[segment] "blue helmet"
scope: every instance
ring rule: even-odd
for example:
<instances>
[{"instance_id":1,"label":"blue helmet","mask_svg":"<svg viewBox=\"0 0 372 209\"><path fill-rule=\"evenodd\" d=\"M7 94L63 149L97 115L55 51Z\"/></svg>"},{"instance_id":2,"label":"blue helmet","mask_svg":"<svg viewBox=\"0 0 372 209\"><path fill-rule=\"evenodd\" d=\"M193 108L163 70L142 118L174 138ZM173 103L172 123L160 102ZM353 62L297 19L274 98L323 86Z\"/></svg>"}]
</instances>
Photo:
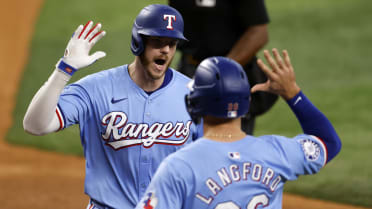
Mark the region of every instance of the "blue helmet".
<instances>
[{"instance_id":1,"label":"blue helmet","mask_svg":"<svg viewBox=\"0 0 372 209\"><path fill-rule=\"evenodd\" d=\"M131 50L134 55L139 56L143 51L145 47L142 39L141 35L152 36L166 37L184 40L188 40L183 35L184 28L184 24L183 19L180 13L175 9L169 6L165 5L158 4L154 4L144 7L140 12L136 18L133 25L132 31Z\"/></svg>"},{"instance_id":2,"label":"blue helmet","mask_svg":"<svg viewBox=\"0 0 372 209\"><path fill-rule=\"evenodd\" d=\"M240 64L233 60L225 57L221 57L217 56L208 58L202 61L197 68L195 73L194 78L189 87L191 91L185 97L186 106L189 113L196 123L203 116L209 115L222 118L237 118L247 113L249 108L250 98L250 86L245 72Z\"/></svg>"}]
</instances>

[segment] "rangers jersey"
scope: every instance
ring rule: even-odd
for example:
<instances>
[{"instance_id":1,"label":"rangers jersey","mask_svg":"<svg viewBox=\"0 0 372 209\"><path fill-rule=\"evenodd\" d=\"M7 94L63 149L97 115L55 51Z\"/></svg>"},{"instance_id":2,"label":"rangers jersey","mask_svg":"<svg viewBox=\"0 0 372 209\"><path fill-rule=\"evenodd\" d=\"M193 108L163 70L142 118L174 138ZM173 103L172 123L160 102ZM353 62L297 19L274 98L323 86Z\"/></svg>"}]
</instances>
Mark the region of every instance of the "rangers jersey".
<instances>
[{"instance_id":1,"label":"rangers jersey","mask_svg":"<svg viewBox=\"0 0 372 209\"><path fill-rule=\"evenodd\" d=\"M128 73L128 66L125 65L87 76L76 83L67 86L60 97L58 104L57 112L60 118L61 129L65 128L74 124L79 124L81 140L86 161L85 192L94 200L112 208L134 208L140 198L144 193L154 173L164 158L192 141L192 138L196 138L197 128L186 111L184 96L188 91L186 85L190 79L172 69L168 69L172 78L167 85L150 94L146 92L134 83Z\"/></svg>"},{"instance_id":2,"label":"rangers jersey","mask_svg":"<svg viewBox=\"0 0 372 209\"><path fill-rule=\"evenodd\" d=\"M244 208L249 209L263 208L272 209L282 208L282 199L283 187L286 181L297 179L299 175L317 173L325 164L327 155L325 146L319 138L309 135L299 135L294 138L289 138L273 135L259 137L247 136L241 140L229 143L213 141L205 138L198 139L195 143L167 157L163 162L156 173L145 195L137 206L136 209L146 209L150 208L163 209L169 208L178 209L221 209L225 208L234 209Z\"/></svg>"}]
</instances>

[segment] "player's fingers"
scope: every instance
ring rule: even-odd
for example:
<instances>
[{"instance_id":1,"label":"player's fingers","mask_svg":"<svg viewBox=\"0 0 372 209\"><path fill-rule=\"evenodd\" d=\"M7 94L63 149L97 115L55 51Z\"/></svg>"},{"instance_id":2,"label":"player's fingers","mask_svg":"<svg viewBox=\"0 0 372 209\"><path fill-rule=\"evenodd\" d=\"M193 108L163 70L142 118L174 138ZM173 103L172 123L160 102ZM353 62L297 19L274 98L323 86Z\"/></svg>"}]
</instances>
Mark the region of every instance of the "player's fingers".
<instances>
[{"instance_id":1,"label":"player's fingers","mask_svg":"<svg viewBox=\"0 0 372 209\"><path fill-rule=\"evenodd\" d=\"M78 27L73 34L72 37L73 38L77 39L84 27L83 25L79 25Z\"/></svg>"},{"instance_id":2,"label":"player's fingers","mask_svg":"<svg viewBox=\"0 0 372 209\"><path fill-rule=\"evenodd\" d=\"M282 51L283 55L285 64L288 68L293 69L292 66L290 59L289 54L287 50L284 50Z\"/></svg>"},{"instance_id":3,"label":"player's fingers","mask_svg":"<svg viewBox=\"0 0 372 209\"><path fill-rule=\"evenodd\" d=\"M282 57L281 58L280 54L276 48L272 49L273 54L275 58L276 62L280 69L284 69L285 67L285 65L284 65Z\"/></svg>"},{"instance_id":4,"label":"player's fingers","mask_svg":"<svg viewBox=\"0 0 372 209\"><path fill-rule=\"evenodd\" d=\"M96 44L94 43L97 43L100 39L106 35L106 32L105 31L101 31L97 33L89 40L89 41L92 46Z\"/></svg>"},{"instance_id":5,"label":"player's fingers","mask_svg":"<svg viewBox=\"0 0 372 209\"><path fill-rule=\"evenodd\" d=\"M93 23L92 21L88 21L85 25L83 29L79 35L80 36L77 38L81 39L79 38L84 38L90 29L92 27Z\"/></svg>"},{"instance_id":6,"label":"player's fingers","mask_svg":"<svg viewBox=\"0 0 372 209\"><path fill-rule=\"evenodd\" d=\"M257 65L258 64L260 68L265 74L269 79L275 77L274 73L273 73L267 65L260 59L258 59L257 61Z\"/></svg>"},{"instance_id":7,"label":"player's fingers","mask_svg":"<svg viewBox=\"0 0 372 209\"><path fill-rule=\"evenodd\" d=\"M268 91L269 87L269 83L267 81L266 83L262 83L254 85L251 89L251 93L254 93L258 91Z\"/></svg>"},{"instance_id":8,"label":"player's fingers","mask_svg":"<svg viewBox=\"0 0 372 209\"><path fill-rule=\"evenodd\" d=\"M277 70L278 72L279 68L276 63L275 61L270 54L268 50L264 50L264 55L267 61L272 69L272 71L276 72Z\"/></svg>"},{"instance_id":9,"label":"player's fingers","mask_svg":"<svg viewBox=\"0 0 372 209\"><path fill-rule=\"evenodd\" d=\"M106 53L102 51L98 51L96 52L90 56L92 60L97 61L97 60L102 58L106 56Z\"/></svg>"},{"instance_id":10,"label":"player's fingers","mask_svg":"<svg viewBox=\"0 0 372 209\"><path fill-rule=\"evenodd\" d=\"M101 29L102 25L99 23L97 23L94 27L90 29L90 31L86 34L85 39L88 40L89 40Z\"/></svg>"}]
</instances>

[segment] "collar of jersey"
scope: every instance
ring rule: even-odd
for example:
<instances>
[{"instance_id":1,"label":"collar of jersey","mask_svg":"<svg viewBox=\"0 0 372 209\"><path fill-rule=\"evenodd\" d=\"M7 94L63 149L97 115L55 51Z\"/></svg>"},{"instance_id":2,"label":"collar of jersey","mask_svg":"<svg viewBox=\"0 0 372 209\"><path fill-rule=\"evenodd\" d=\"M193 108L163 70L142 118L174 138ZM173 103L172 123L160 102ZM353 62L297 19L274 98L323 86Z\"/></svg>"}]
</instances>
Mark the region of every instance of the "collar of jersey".
<instances>
[{"instance_id":1,"label":"collar of jersey","mask_svg":"<svg viewBox=\"0 0 372 209\"><path fill-rule=\"evenodd\" d=\"M129 80L124 82L127 82L132 84L130 85L123 85L125 89L134 88L134 90L138 91L141 95L147 98L151 96L152 97L154 97L158 95L166 89L169 88L175 79L173 78L175 77L172 68L169 68L168 71L171 72L167 75L169 76L168 80L164 83L163 83L161 87L154 91L149 94L147 93L134 82L130 77L128 71L128 65L126 65L125 64L124 69L126 75L125 77ZM120 98L124 98L124 93L127 99L127 91L117 94L113 94L116 96L115 99L121 95L122 97Z\"/></svg>"}]
</instances>

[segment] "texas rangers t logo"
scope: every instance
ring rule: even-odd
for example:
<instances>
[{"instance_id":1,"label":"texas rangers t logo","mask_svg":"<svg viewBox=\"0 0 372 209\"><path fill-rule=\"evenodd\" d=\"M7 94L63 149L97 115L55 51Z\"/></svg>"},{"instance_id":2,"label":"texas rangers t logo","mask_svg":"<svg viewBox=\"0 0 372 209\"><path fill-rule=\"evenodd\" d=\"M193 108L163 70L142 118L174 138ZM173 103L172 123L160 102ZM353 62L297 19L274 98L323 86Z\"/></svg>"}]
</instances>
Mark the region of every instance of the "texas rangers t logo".
<instances>
[{"instance_id":1,"label":"texas rangers t logo","mask_svg":"<svg viewBox=\"0 0 372 209\"><path fill-rule=\"evenodd\" d=\"M163 18L164 20L168 20L168 24L166 28L170 30L173 30L173 26L171 25L173 24L172 20L176 21L176 17L177 16L173 15L164 14Z\"/></svg>"}]
</instances>

